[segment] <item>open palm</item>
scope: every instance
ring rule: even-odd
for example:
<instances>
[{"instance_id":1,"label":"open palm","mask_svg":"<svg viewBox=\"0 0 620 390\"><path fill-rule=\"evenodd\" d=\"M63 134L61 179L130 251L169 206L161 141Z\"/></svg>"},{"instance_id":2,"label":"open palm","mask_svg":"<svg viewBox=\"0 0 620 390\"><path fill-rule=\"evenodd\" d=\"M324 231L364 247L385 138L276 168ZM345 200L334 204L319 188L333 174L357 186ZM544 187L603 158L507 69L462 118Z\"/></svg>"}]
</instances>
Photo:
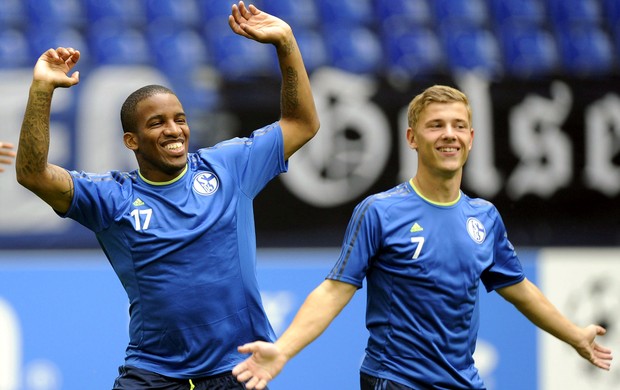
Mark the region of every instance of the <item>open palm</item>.
<instances>
[{"instance_id":1,"label":"open palm","mask_svg":"<svg viewBox=\"0 0 620 390\"><path fill-rule=\"evenodd\" d=\"M290 30L290 26L282 20L274 16L260 10L253 5L246 6L242 0L238 5L233 5L232 9L232 13L229 17L229 25L234 32L247 38L255 40L262 43L270 43L275 44L284 39Z\"/></svg>"}]
</instances>

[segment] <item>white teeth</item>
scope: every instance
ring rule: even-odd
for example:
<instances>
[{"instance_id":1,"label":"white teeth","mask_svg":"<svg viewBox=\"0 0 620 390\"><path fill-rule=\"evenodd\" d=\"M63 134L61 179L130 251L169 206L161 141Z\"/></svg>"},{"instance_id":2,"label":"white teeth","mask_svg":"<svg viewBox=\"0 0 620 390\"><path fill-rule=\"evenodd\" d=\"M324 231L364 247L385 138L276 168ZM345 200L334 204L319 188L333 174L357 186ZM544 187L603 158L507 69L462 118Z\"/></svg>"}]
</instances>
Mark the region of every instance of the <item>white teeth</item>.
<instances>
[{"instance_id":1,"label":"white teeth","mask_svg":"<svg viewBox=\"0 0 620 390\"><path fill-rule=\"evenodd\" d=\"M173 150L178 149L182 147L182 143L180 142L175 142L177 143L172 143L165 146L166 149L169 150Z\"/></svg>"},{"instance_id":2,"label":"white teeth","mask_svg":"<svg viewBox=\"0 0 620 390\"><path fill-rule=\"evenodd\" d=\"M439 150L442 152L456 152L457 150L457 148L440 148Z\"/></svg>"}]
</instances>

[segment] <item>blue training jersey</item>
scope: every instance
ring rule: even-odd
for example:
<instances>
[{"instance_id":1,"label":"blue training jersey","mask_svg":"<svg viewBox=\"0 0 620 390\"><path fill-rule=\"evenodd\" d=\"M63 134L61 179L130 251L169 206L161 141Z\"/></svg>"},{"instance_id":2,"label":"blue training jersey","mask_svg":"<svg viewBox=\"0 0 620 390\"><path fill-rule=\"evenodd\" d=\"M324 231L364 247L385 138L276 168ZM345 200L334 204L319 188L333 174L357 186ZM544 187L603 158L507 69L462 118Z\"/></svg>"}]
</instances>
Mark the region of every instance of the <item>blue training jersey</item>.
<instances>
[{"instance_id":1,"label":"blue training jersey","mask_svg":"<svg viewBox=\"0 0 620 390\"><path fill-rule=\"evenodd\" d=\"M71 206L65 216L74 219L93 231L128 295L130 306L130 339L126 352L125 364L181 379L209 376L230 370L245 357L237 352L237 346L255 340L273 341L275 336L262 306L256 275L256 243L252 201L272 178L288 169L284 158L282 133L278 123L256 130L249 138L235 138L189 154L187 168L177 179L164 183L153 183L142 178L137 171L127 173L115 171L103 174L72 172L75 192Z\"/></svg>"},{"instance_id":2,"label":"blue training jersey","mask_svg":"<svg viewBox=\"0 0 620 390\"><path fill-rule=\"evenodd\" d=\"M423 198L415 189L410 181L385 192L368 197L357 206L348 225L340 257L327 278L352 284L361 288L365 277L368 282L366 324L369 331L369 338L361 371L370 375L391 380L416 389L483 389L484 385L474 365L473 355L478 331L478 290L480 279L488 291L518 283L524 279L522 267L507 236L504 224L496 208L490 203L481 199L471 199L461 192L458 200L448 204L438 204Z\"/></svg>"}]
</instances>

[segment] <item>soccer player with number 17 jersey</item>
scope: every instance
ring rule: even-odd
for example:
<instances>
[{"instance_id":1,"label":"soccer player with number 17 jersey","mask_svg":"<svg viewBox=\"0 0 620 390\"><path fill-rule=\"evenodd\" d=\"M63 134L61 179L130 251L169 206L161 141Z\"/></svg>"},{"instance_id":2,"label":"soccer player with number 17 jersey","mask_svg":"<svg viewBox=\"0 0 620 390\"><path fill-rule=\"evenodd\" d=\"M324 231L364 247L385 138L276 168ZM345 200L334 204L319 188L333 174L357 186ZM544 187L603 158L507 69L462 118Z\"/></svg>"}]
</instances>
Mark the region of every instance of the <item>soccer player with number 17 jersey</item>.
<instances>
[{"instance_id":1,"label":"soccer player with number 17 jersey","mask_svg":"<svg viewBox=\"0 0 620 390\"><path fill-rule=\"evenodd\" d=\"M273 340L275 336L262 306L256 278L256 249L252 201L269 181L286 170L288 158L316 134L319 124L307 74L293 33L288 23L241 2L232 7L229 24L235 33L258 42L272 44L276 50L282 74L281 117L277 122L254 131L251 136L225 141L189 154L189 124L181 103L173 91L161 85L148 85L132 93L121 107L124 145L135 153L139 169L131 172L112 171L102 174L69 171L48 162L50 107L54 90L59 87L72 87L80 80L77 72L68 75L80 59L80 52L73 48L48 49L37 61L21 132L16 164L17 181L44 200L60 215L74 219L93 231L127 293L130 304L130 339L124 363L113 386L114 390L163 389L169 390L246 389L230 372L244 358L236 349L238 344L258 339Z\"/></svg>"}]
</instances>

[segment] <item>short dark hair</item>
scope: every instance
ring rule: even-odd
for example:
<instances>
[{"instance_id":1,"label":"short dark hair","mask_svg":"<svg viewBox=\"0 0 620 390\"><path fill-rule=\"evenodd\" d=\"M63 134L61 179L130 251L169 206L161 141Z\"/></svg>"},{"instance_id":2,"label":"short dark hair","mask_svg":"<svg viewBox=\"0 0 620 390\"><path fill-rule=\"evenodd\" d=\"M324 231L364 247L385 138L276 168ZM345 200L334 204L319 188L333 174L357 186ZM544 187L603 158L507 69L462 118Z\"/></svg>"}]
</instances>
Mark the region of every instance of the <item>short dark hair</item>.
<instances>
[{"instance_id":1,"label":"short dark hair","mask_svg":"<svg viewBox=\"0 0 620 390\"><path fill-rule=\"evenodd\" d=\"M170 89L161 85L147 85L135 91L127 97L121 108L120 117L123 132L136 132L137 128L136 119L136 108L139 103L145 99L158 94L171 94L176 96L174 92Z\"/></svg>"}]
</instances>

